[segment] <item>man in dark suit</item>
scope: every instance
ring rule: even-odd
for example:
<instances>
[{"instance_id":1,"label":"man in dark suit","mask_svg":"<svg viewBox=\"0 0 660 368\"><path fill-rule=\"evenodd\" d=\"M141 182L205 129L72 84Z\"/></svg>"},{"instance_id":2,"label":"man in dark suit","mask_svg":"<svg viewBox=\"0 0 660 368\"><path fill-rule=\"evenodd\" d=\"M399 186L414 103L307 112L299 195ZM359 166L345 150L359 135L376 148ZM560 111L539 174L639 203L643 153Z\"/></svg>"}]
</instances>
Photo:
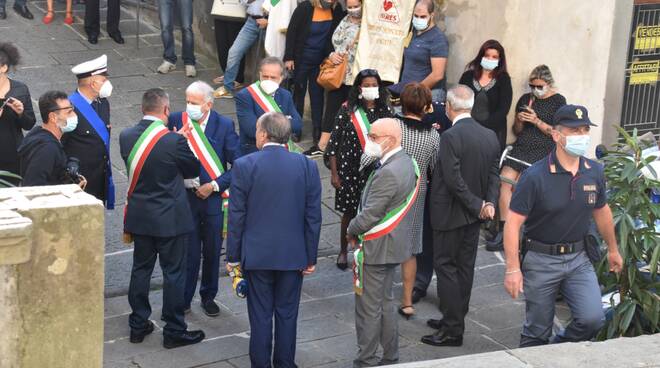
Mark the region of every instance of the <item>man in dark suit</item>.
<instances>
[{"instance_id":1,"label":"man in dark suit","mask_svg":"<svg viewBox=\"0 0 660 368\"><path fill-rule=\"evenodd\" d=\"M303 276L314 273L321 225L321 185L318 169L315 162L300 154L288 152L284 146L289 139L291 131L289 119L279 113L267 113L258 119L256 131L256 145L261 151L242 157L233 163L230 193L227 250L228 269L236 266L240 263L248 284L247 304L251 330L250 339L250 359L253 367L295 367L296 326ZM273 319L275 315L275 342L274 355L271 363Z\"/></svg>"},{"instance_id":2,"label":"man in dark suit","mask_svg":"<svg viewBox=\"0 0 660 368\"><path fill-rule=\"evenodd\" d=\"M281 60L275 57L267 57L260 62L259 81L241 90L235 95L236 109L240 133L241 153L248 154L257 151L255 140L257 119L265 113L273 110L269 102L274 102L281 113L285 115L290 119L293 136L299 136L302 131L302 120L295 107L291 93L287 90L278 86L283 80L284 66Z\"/></svg>"},{"instance_id":3,"label":"man in dark suit","mask_svg":"<svg viewBox=\"0 0 660 368\"><path fill-rule=\"evenodd\" d=\"M187 270L185 298L185 309L189 309L196 289L200 265L202 259L202 275L200 288L201 306L207 316L216 316L221 312L214 300L218 291L218 282L223 223L222 193L229 188L231 181L231 172L228 167L238 156L239 140L232 120L219 114L213 110L213 88L203 81L195 81L186 90L187 111L170 114L168 121L168 128L178 130L183 128L190 129L191 124L198 124L200 130L207 140L212 150L216 154L223 172L207 171L203 163L200 167L200 177L184 180L188 200L191 206L194 229L189 235L187 245ZM205 148L204 142L200 142L190 133L188 139L194 139L193 153L201 160L207 157L206 152L199 153L195 150Z\"/></svg>"},{"instance_id":4,"label":"man in dark suit","mask_svg":"<svg viewBox=\"0 0 660 368\"><path fill-rule=\"evenodd\" d=\"M108 79L107 56L103 55L98 58L74 66L71 70L78 79L78 89L69 96L78 117L78 124L75 130L63 135L62 142L68 157L77 157L80 161L80 173L87 178L88 184L85 191L103 201L108 209L113 209L115 196L109 152L111 127L110 120L110 105L107 99L112 93L112 84Z\"/></svg>"},{"instance_id":5,"label":"man in dark suit","mask_svg":"<svg viewBox=\"0 0 660 368\"><path fill-rule=\"evenodd\" d=\"M84 28L88 38L88 42L92 44L97 44L100 31L100 11L99 6L100 0L85 0L85 7ZM116 43L121 44L125 42L119 29L120 13L120 0L107 0L107 16L106 20L107 25L106 29L108 34Z\"/></svg>"},{"instance_id":6,"label":"man in dark suit","mask_svg":"<svg viewBox=\"0 0 660 368\"><path fill-rule=\"evenodd\" d=\"M161 88L146 90L142 101L143 119L135 126L122 131L119 139L121 155L126 163L129 174L129 188L124 223L124 232L134 239L134 256L128 298L133 312L129 315L130 339L132 343L141 343L145 336L153 332L154 326L149 319L151 308L149 301L150 278L158 255L164 278L162 319L166 322L163 332L163 344L166 349L197 343L204 339L203 331L188 331L184 318L184 303L186 234L193 230L192 217L183 182L184 178L193 178L199 176L200 164L189 148L183 130L179 133L168 132L165 125L170 111L169 98ZM161 129L161 138L150 138L149 133Z\"/></svg>"},{"instance_id":7,"label":"man in dark suit","mask_svg":"<svg viewBox=\"0 0 660 368\"><path fill-rule=\"evenodd\" d=\"M454 125L442 135L439 153L439 166L434 169L430 199L431 226L433 230L433 242L434 268L437 275L437 288L443 320L430 320L426 323L439 330L434 334L422 337L422 342L437 346L461 346L465 327L464 317L468 313L479 234L480 220L493 219L498 196L499 180L498 172L499 142L493 131L483 127L471 118L470 114L474 101L474 94L467 86L459 85L447 91L446 113Z\"/></svg>"}]
</instances>

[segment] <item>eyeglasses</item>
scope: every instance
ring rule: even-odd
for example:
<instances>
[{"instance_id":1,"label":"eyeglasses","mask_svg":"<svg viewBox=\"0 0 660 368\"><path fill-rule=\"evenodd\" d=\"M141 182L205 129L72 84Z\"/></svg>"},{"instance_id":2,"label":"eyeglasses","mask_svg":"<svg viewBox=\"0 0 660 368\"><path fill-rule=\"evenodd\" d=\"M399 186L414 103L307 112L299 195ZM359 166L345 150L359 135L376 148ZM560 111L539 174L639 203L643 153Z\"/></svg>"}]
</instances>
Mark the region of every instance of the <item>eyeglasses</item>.
<instances>
[{"instance_id":1,"label":"eyeglasses","mask_svg":"<svg viewBox=\"0 0 660 368\"><path fill-rule=\"evenodd\" d=\"M62 110L68 110L68 112L72 111L74 110L73 106L69 105L69 106L53 109L52 109L48 112L54 112Z\"/></svg>"},{"instance_id":2,"label":"eyeglasses","mask_svg":"<svg viewBox=\"0 0 660 368\"><path fill-rule=\"evenodd\" d=\"M530 89L535 90L533 89L541 90L545 88L545 85L539 85L529 84Z\"/></svg>"}]
</instances>

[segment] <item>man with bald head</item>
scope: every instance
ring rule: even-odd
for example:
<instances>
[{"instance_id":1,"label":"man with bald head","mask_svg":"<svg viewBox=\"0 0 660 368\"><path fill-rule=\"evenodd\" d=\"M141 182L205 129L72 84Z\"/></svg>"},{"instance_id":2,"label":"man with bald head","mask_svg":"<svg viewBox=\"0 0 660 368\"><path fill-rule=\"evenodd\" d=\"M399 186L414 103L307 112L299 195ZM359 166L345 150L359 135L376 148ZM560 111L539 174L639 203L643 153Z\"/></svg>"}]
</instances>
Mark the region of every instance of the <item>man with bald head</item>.
<instances>
[{"instance_id":1,"label":"man with bald head","mask_svg":"<svg viewBox=\"0 0 660 368\"><path fill-rule=\"evenodd\" d=\"M447 94L446 113L453 124L451 128L444 132L440 143L438 164L434 170L430 195L430 221L433 232L433 261L437 279L437 287L441 311L443 316L442 320L431 319L426 324L438 330L435 334L422 337L422 342L433 346L461 346L465 328L464 317L468 313L479 234L480 220L493 219L499 192L499 179L498 168L500 148L498 139L493 131L482 126L473 119L470 114L474 101L474 95L471 89L463 85L459 85L450 89Z\"/></svg>"},{"instance_id":2,"label":"man with bald head","mask_svg":"<svg viewBox=\"0 0 660 368\"><path fill-rule=\"evenodd\" d=\"M369 178L362 194L358 215L350 222L347 232L348 241L354 247L359 243L356 253L356 283L356 328L359 352L354 362L354 367L361 367L395 363L399 360L398 347L398 328L396 310L393 293L394 276L396 267L411 256L412 252L410 240L411 233L410 224L406 216L416 192L418 174L413 160L401 149L401 131L398 121L390 118L376 120L372 125L365 147L365 154L377 158L376 168ZM379 342L383 349L383 355L380 360L376 355Z\"/></svg>"}]
</instances>

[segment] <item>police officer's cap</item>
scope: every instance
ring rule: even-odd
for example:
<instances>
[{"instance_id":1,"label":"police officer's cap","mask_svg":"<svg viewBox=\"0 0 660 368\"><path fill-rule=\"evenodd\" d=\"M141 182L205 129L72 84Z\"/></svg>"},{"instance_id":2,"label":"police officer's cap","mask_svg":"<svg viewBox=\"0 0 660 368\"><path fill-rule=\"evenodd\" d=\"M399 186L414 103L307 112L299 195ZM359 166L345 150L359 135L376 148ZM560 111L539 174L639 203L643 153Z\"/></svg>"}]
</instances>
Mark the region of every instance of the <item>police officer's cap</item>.
<instances>
[{"instance_id":1,"label":"police officer's cap","mask_svg":"<svg viewBox=\"0 0 660 368\"><path fill-rule=\"evenodd\" d=\"M598 126L592 123L589 118L587 109L585 107L577 105L565 105L557 110L554 115L553 121L554 125L561 125L573 128L583 126Z\"/></svg>"},{"instance_id":2,"label":"police officer's cap","mask_svg":"<svg viewBox=\"0 0 660 368\"><path fill-rule=\"evenodd\" d=\"M89 61L84 62L75 66L71 70L71 72L76 75L77 78L80 79L86 78L95 75L107 75L108 68L107 65L107 56L104 54L97 58Z\"/></svg>"}]
</instances>

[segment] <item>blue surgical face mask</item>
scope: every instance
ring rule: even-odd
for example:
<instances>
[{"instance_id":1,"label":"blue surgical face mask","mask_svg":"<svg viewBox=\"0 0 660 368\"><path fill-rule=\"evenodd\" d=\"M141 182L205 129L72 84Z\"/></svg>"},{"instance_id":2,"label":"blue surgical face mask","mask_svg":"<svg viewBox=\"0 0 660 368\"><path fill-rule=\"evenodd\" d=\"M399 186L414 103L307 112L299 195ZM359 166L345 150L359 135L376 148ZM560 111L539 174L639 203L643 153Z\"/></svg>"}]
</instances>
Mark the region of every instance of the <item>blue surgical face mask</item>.
<instances>
[{"instance_id":1,"label":"blue surgical face mask","mask_svg":"<svg viewBox=\"0 0 660 368\"><path fill-rule=\"evenodd\" d=\"M204 114L200 105L188 104L187 103L186 111L189 117L193 120L198 121L202 118Z\"/></svg>"},{"instance_id":2,"label":"blue surgical face mask","mask_svg":"<svg viewBox=\"0 0 660 368\"><path fill-rule=\"evenodd\" d=\"M76 115L72 115L74 116L67 117L65 126L60 126L60 130L64 133L68 133L73 131L76 129L78 122L78 116Z\"/></svg>"},{"instance_id":3,"label":"blue surgical face mask","mask_svg":"<svg viewBox=\"0 0 660 368\"><path fill-rule=\"evenodd\" d=\"M485 70L493 70L498 67L499 63L499 59L490 59L483 57L480 64Z\"/></svg>"},{"instance_id":4,"label":"blue surgical face mask","mask_svg":"<svg viewBox=\"0 0 660 368\"><path fill-rule=\"evenodd\" d=\"M422 31L428 28L429 19L427 18L423 18L413 17L412 24L414 28L418 31Z\"/></svg>"},{"instance_id":5,"label":"blue surgical face mask","mask_svg":"<svg viewBox=\"0 0 660 368\"><path fill-rule=\"evenodd\" d=\"M587 135L565 136L566 140L566 144L564 148L567 153L575 157L584 156L590 144L590 137L587 133Z\"/></svg>"}]
</instances>

